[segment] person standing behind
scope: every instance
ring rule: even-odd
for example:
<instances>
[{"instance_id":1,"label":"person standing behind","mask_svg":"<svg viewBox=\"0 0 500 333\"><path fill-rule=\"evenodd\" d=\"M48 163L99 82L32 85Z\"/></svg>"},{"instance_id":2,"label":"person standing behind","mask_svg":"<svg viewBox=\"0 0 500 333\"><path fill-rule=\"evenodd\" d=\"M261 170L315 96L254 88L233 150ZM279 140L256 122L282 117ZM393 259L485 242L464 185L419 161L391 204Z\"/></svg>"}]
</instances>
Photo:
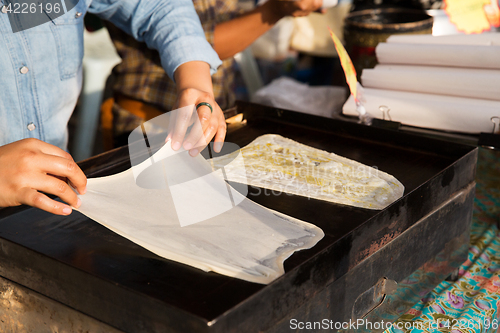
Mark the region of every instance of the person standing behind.
<instances>
[{"instance_id":1,"label":"person standing behind","mask_svg":"<svg viewBox=\"0 0 500 333\"><path fill-rule=\"evenodd\" d=\"M108 100L103 106L103 115L102 122L107 149L126 144L129 133L143 122L176 108L176 97L177 93L174 82L165 74L156 51L147 48L145 44L138 42L111 24L105 23L122 61L113 71L113 90L114 100ZM270 0L248 12L243 13L238 9L238 0L193 0L194 6L200 19L207 40L214 48L223 62L217 73L212 76L215 99L223 110L232 107L235 101L234 90L233 56L247 48L259 37L270 29L284 16L305 16L321 8L323 0L306 0L290 1Z\"/></svg>"}]
</instances>

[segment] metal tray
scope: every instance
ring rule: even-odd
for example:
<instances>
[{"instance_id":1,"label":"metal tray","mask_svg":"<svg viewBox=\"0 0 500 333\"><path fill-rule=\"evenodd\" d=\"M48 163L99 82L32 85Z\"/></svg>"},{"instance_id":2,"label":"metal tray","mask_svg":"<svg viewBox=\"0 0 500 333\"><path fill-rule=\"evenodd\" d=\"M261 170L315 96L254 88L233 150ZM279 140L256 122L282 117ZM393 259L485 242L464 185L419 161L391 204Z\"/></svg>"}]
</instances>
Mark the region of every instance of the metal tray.
<instances>
[{"instance_id":1,"label":"metal tray","mask_svg":"<svg viewBox=\"0 0 500 333\"><path fill-rule=\"evenodd\" d=\"M54 216L34 208L20 207L0 210L0 276L125 332L226 332L289 331L291 318L316 319L326 315L329 320L343 321L373 314L373 302L380 309L379 299L364 302L362 295L378 284L382 277L403 285L405 280L439 255L446 254L449 266L441 275L443 279L465 258L472 211L473 186L477 153L475 147L303 114L247 103L238 103L238 111L244 114L245 122L230 126L226 141L244 146L260 135L271 133L279 134L310 146L329 151L380 169L397 177L405 186L405 196L382 211L350 207L291 195L274 196L263 190L250 189L249 198L265 206L319 226L326 236L312 249L294 253L285 263L286 274L266 286L203 271L158 257L76 212L67 217ZM109 175L131 167L126 146L81 162L81 166L89 177ZM406 308L413 303L407 300Z\"/></svg>"}]
</instances>

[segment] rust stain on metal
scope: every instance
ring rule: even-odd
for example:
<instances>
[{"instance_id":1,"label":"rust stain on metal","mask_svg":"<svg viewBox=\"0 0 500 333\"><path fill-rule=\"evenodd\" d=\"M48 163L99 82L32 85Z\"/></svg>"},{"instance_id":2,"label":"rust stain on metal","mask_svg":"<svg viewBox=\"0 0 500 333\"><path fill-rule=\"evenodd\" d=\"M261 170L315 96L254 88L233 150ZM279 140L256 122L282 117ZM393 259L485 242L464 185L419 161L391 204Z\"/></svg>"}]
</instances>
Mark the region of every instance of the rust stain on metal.
<instances>
[{"instance_id":1,"label":"rust stain on metal","mask_svg":"<svg viewBox=\"0 0 500 333\"><path fill-rule=\"evenodd\" d=\"M474 181L465 187L455 192L446 200L437 207L420 219L412 226L411 226L407 231L419 224L422 221L428 218L432 215L437 213L441 215L447 213L449 209L453 208L448 206L448 204L455 201L460 204L463 204L467 199L467 194L474 189L475 185L476 185ZM402 234L402 231L398 230L386 234L379 239L371 243L370 247L360 252L358 256L355 259L353 263L351 263L349 269L351 269L357 265L361 262L366 259L386 245L397 237ZM394 225L394 222L390 224L389 229Z\"/></svg>"},{"instance_id":2,"label":"rust stain on metal","mask_svg":"<svg viewBox=\"0 0 500 333\"><path fill-rule=\"evenodd\" d=\"M373 254L386 245L394 239L398 237L402 232L398 230L394 231L395 232L385 234L385 235L376 241L372 242L369 248L366 249L360 252L355 261L355 262L350 265L350 268L352 268L359 264L359 263Z\"/></svg>"}]
</instances>

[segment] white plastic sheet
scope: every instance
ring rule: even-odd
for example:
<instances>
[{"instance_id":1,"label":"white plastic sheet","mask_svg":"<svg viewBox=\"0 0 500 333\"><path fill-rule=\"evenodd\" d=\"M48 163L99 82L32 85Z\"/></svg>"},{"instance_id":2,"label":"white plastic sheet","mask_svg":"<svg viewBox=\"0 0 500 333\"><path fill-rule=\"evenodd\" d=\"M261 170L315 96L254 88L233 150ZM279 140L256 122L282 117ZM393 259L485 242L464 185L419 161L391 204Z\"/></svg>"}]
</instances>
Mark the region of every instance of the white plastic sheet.
<instances>
[{"instance_id":1,"label":"white plastic sheet","mask_svg":"<svg viewBox=\"0 0 500 333\"><path fill-rule=\"evenodd\" d=\"M287 77L282 77L272 81L270 84L258 90L252 98L252 102L265 105L326 117L332 117L339 114L346 97L346 90L344 87L324 86L310 86Z\"/></svg>"}]
</instances>

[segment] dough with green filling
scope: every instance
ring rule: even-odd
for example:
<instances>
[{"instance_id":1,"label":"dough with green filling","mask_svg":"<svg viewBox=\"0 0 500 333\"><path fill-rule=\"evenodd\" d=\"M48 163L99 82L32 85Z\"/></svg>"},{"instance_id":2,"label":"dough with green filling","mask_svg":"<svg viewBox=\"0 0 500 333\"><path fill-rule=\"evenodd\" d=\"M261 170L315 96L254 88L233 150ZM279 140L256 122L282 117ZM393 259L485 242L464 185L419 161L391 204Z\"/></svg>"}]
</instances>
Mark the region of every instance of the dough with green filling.
<instances>
[{"instance_id":1,"label":"dough with green filling","mask_svg":"<svg viewBox=\"0 0 500 333\"><path fill-rule=\"evenodd\" d=\"M215 168L224 167L228 180L268 189L273 190L273 194L278 195L283 192L342 204L371 209L383 209L401 197L404 192L404 185L394 177L384 172L338 155L317 149L274 134L267 134L259 137L239 151L223 156L212 159ZM235 156L241 153L244 158L235 160Z\"/></svg>"}]
</instances>

